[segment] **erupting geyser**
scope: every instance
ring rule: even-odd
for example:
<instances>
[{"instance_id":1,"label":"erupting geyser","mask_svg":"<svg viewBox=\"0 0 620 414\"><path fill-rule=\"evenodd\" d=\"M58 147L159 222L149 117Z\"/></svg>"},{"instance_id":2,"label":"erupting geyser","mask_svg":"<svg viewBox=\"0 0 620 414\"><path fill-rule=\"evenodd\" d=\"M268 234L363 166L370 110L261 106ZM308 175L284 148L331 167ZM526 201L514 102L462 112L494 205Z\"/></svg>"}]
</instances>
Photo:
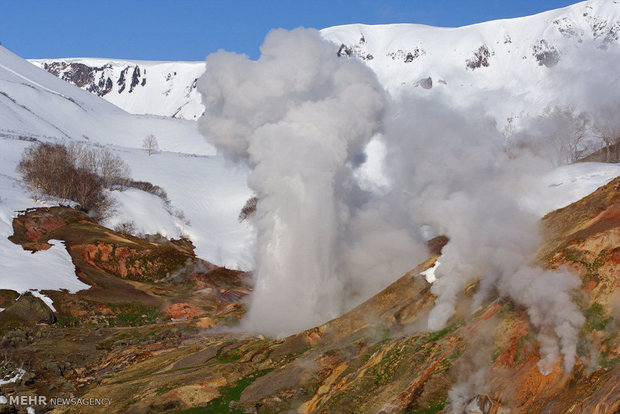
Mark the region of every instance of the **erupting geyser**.
<instances>
[{"instance_id":1,"label":"erupting geyser","mask_svg":"<svg viewBox=\"0 0 620 414\"><path fill-rule=\"evenodd\" d=\"M349 213L345 199L357 158L379 126L384 105L384 92L373 73L359 61L339 59L334 45L322 39L316 30L299 28L292 31L276 30L270 32L261 48L262 56L255 62L244 56L221 51L207 57L208 70L199 83L207 113L201 120L200 127L205 137L227 156L250 166L249 184L259 199L255 219L257 231L256 283L247 323L249 328L271 334L288 333L320 323L341 313L343 281L337 276L339 232Z\"/></svg>"}]
</instances>

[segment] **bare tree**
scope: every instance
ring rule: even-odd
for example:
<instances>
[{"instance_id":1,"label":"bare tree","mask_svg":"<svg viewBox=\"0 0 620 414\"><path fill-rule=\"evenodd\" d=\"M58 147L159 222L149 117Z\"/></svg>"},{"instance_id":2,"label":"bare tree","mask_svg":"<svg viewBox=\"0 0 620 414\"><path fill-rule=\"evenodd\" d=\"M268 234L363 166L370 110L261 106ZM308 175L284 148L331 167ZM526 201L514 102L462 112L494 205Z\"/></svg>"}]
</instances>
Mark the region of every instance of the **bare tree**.
<instances>
[{"instance_id":1,"label":"bare tree","mask_svg":"<svg viewBox=\"0 0 620 414\"><path fill-rule=\"evenodd\" d=\"M159 149L158 143L156 137L152 134L148 134L143 141L143 147L147 152L149 156L155 151L158 151Z\"/></svg>"},{"instance_id":2,"label":"bare tree","mask_svg":"<svg viewBox=\"0 0 620 414\"><path fill-rule=\"evenodd\" d=\"M526 148L539 156L548 159L557 165L572 163L580 159L588 149L587 134L590 124L590 119L586 113L578 112L573 108L569 107L555 106L546 109L542 114L526 121L525 128L513 134L511 138L512 150L522 150Z\"/></svg>"},{"instance_id":3,"label":"bare tree","mask_svg":"<svg viewBox=\"0 0 620 414\"><path fill-rule=\"evenodd\" d=\"M605 150L605 159L600 160L607 162L620 162L620 124L605 123L607 124L599 124L595 125L594 130L601 141Z\"/></svg>"},{"instance_id":4,"label":"bare tree","mask_svg":"<svg viewBox=\"0 0 620 414\"><path fill-rule=\"evenodd\" d=\"M131 180L130 178L131 172L129 168L118 155L114 155L108 150L101 150L98 155L97 171L102 180L105 187L111 190L117 188L122 191Z\"/></svg>"},{"instance_id":5,"label":"bare tree","mask_svg":"<svg viewBox=\"0 0 620 414\"><path fill-rule=\"evenodd\" d=\"M593 129L594 133L600 140L602 146L601 151L601 156L604 151L605 155L599 160L609 162L620 162L620 119L618 111L620 107L620 102L617 99L600 103L592 115L593 121Z\"/></svg>"}]
</instances>

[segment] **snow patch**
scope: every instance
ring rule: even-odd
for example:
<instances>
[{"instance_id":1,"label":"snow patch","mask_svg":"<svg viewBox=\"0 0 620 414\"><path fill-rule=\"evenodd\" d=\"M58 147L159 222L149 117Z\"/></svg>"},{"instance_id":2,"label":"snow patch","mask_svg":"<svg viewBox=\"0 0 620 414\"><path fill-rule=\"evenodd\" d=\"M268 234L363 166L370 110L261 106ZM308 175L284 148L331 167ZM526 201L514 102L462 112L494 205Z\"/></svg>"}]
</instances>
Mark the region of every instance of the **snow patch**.
<instances>
[{"instance_id":1,"label":"snow patch","mask_svg":"<svg viewBox=\"0 0 620 414\"><path fill-rule=\"evenodd\" d=\"M14 383L21 379L26 372L25 370L19 368L15 370L18 372L12 377L7 379L0 379L0 385L8 384L10 383ZM6 398L7 397L0 396L0 404L5 404L8 402Z\"/></svg>"},{"instance_id":2,"label":"snow patch","mask_svg":"<svg viewBox=\"0 0 620 414\"><path fill-rule=\"evenodd\" d=\"M436 279L435 272L437 268L440 264L440 260L436 260L434 264L426 270L420 273L420 274L424 276L427 281L427 282L432 284Z\"/></svg>"}]
</instances>

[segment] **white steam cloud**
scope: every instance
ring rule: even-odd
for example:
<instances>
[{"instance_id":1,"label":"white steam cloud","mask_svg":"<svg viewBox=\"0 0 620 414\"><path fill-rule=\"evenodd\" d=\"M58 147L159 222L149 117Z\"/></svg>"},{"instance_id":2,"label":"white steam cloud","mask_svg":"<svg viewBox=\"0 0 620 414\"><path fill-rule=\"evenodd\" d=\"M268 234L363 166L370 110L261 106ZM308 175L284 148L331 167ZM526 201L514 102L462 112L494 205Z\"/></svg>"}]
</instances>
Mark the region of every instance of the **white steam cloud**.
<instances>
[{"instance_id":1,"label":"white steam cloud","mask_svg":"<svg viewBox=\"0 0 620 414\"><path fill-rule=\"evenodd\" d=\"M539 217L523 208L520 203L528 184L566 158L566 154L557 155L557 148L573 150L574 136L558 140L557 131L571 131L576 118L548 117L544 134L532 135L523 129L508 142L493 121L480 115L484 110L453 109L449 104L405 95L389 101L373 73L358 60L338 58L335 46L323 40L315 29L273 30L266 38L259 61L223 51L207 57L208 70L198 84L207 110L199 125L205 137L231 159L250 166L249 184L259 199L254 222L257 230L255 288L245 327L273 335L290 333L325 322L381 289L428 256L420 229L451 238L435 271L437 279L431 290L438 297L427 324L432 331L444 327L455 314L456 305L466 285L479 279L480 287L474 298L474 309L490 296L505 296L525 307L541 338L541 371L549 370L561 354L566 372L574 367L578 331L585 320L570 297L579 280L568 272L546 271L537 267L535 255L539 245ZM374 135L385 147L384 172L386 184L359 186L359 166L364 163L363 149Z\"/></svg>"},{"instance_id":2,"label":"white steam cloud","mask_svg":"<svg viewBox=\"0 0 620 414\"><path fill-rule=\"evenodd\" d=\"M208 70L199 83L207 115L200 121L201 132L227 156L250 166L249 184L259 199L254 220L257 230L256 283L247 323L248 328L278 335L313 326L340 314L347 307L343 287L357 285L346 278L349 259L358 256L357 246L366 242L361 238L365 225L352 225L355 206L363 203L361 192L353 182L354 171L363 159L363 149L381 124L386 95L373 73L359 61L339 59L334 45L322 39L316 30L300 28L292 31L276 30L270 32L261 48L262 55L258 61L224 51L210 55L207 60ZM360 237L359 243L350 247L343 240L349 234ZM368 217L371 226L382 226L381 218ZM384 246L389 237L374 241ZM374 267L375 259L365 265Z\"/></svg>"},{"instance_id":3,"label":"white steam cloud","mask_svg":"<svg viewBox=\"0 0 620 414\"><path fill-rule=\"evenodd\" d=\"M432 330L442 329L454 314L458 300L467 284L480 280L480 287L474 298L474 309L495 292L526 307L531 321L546 336L559 338L565 369L570 372L574 363L578 332L584 320L577 307L571 300L570 293L578 284L578 279L570 273L546 271L536 266L535 256L540 242L538 233L539 217L523 209L520 205L526 183L552 167L552 163L525 150L505 150L503 137L491 123L477 117L474 111L453 111L440 104L409 97L395 104L395 109L386 126L387 166L394 189L401 191L392 195L408 206L412 222L431 225L438 233L446 234L451 240L443 251L441 263L435 270L436 279L431 290L437 297L435 306L429 314L428 327ZM541 369L546 370L559 354L557 348L545 348Z\"/></svg>"}]
</instances>

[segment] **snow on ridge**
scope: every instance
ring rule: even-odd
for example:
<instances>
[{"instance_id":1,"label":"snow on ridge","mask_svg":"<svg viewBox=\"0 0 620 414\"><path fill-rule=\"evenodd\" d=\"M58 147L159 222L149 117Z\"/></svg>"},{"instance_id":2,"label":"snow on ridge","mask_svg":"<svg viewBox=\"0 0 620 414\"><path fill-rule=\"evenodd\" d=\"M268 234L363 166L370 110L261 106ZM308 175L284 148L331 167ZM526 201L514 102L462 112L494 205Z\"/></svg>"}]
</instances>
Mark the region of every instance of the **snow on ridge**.
<instances>
[{"instance_id":1,"label":"snow on ridge","mask_svg":"<svg viewBox=\"0 0 620 414\"><path fill-rule=\"evenodd\" d=\"M28 62L35 63L37 67L42 63L51 61L55 62L76 63L80 63L98 65L110 64L118 66L133 65L139 64L145 66L152 66L170 64L177 64L193 66L205 66L205 61L185 61L163 60L159 61L155 60L125 59L117 58L93 57L59 57L57 58L27 59Z\"/></svg>"},{"instance_id":2,"label":"snow on ridge","mask_svg":"<svg viewBox=\"0 0 620 414\"><path fill-rule=\"evenodd\" d=\"M362 59L376 73L381 83L393 94L408 92L422 94L441 94L451 100L470 104L484 99L485 90L500 90L512 96L517 105L499 105L491 114L500 124L524 110L539 111L553 101L552 97L538 90L540 85L546 83L565 52L575 50L593 41L600 45L617 45L620 32L620 3L607 0L591 0L529 16L489 21L461 27L439 27L410 23L376 25L354 24L329 27L321 30L322 37L346 48L341 52ZM203 113L204 108L195 88L195 81L205 70L204 62L177 62L92 58L60 58L56 59L32 59L32 63L44 68L44 64L87 65L93 78L84 84L83 73L76 77L76 68L55 69L57 75L93 92L131 113L140 114L153 114L195 120ZM135 75L139 83L132 87L130 78Z\"/></svg>"},{"instance_id":3,"label":"snow on ridge","mask_svg":"<svg viewBox=\"0 0 620 414\"><path fill-rule=\"evenodd\" d=\"M379 80L391 95L411 94L441 99L453 106L475 108L496 121L499 130L503 129L509 121L542 114L546 108L556 105L573 107L579 111L590 109L562 83L560 79L568 79L579 65L595 59L607 60L612 67L620 51L620 2L592 0L562 8L524 17L490 21L462 27L444 28L416 24L374 25L355 24L331 27L321 30L322 36L339 47L338 53L344 58L359 58L376 73ZM614 70L607 75L611 79L619 75ZM579 75L582 82L587 75L584 69Z\"/></svg>"},{"instance_id":4,"label":"snow on ridge","mask_svg":"<svg viewBox=\"0 0 620 414\"><path fill-rule=\"evenodd\" d=\"M152 114L194 120L204 112L200 97L196 90L196 80L205 72L205 62L171 61L154 61L90 58L61 58L57 59L31 59L31 63L81 88L99 96L133 114Z\"/></svg>"}]
</instances>

